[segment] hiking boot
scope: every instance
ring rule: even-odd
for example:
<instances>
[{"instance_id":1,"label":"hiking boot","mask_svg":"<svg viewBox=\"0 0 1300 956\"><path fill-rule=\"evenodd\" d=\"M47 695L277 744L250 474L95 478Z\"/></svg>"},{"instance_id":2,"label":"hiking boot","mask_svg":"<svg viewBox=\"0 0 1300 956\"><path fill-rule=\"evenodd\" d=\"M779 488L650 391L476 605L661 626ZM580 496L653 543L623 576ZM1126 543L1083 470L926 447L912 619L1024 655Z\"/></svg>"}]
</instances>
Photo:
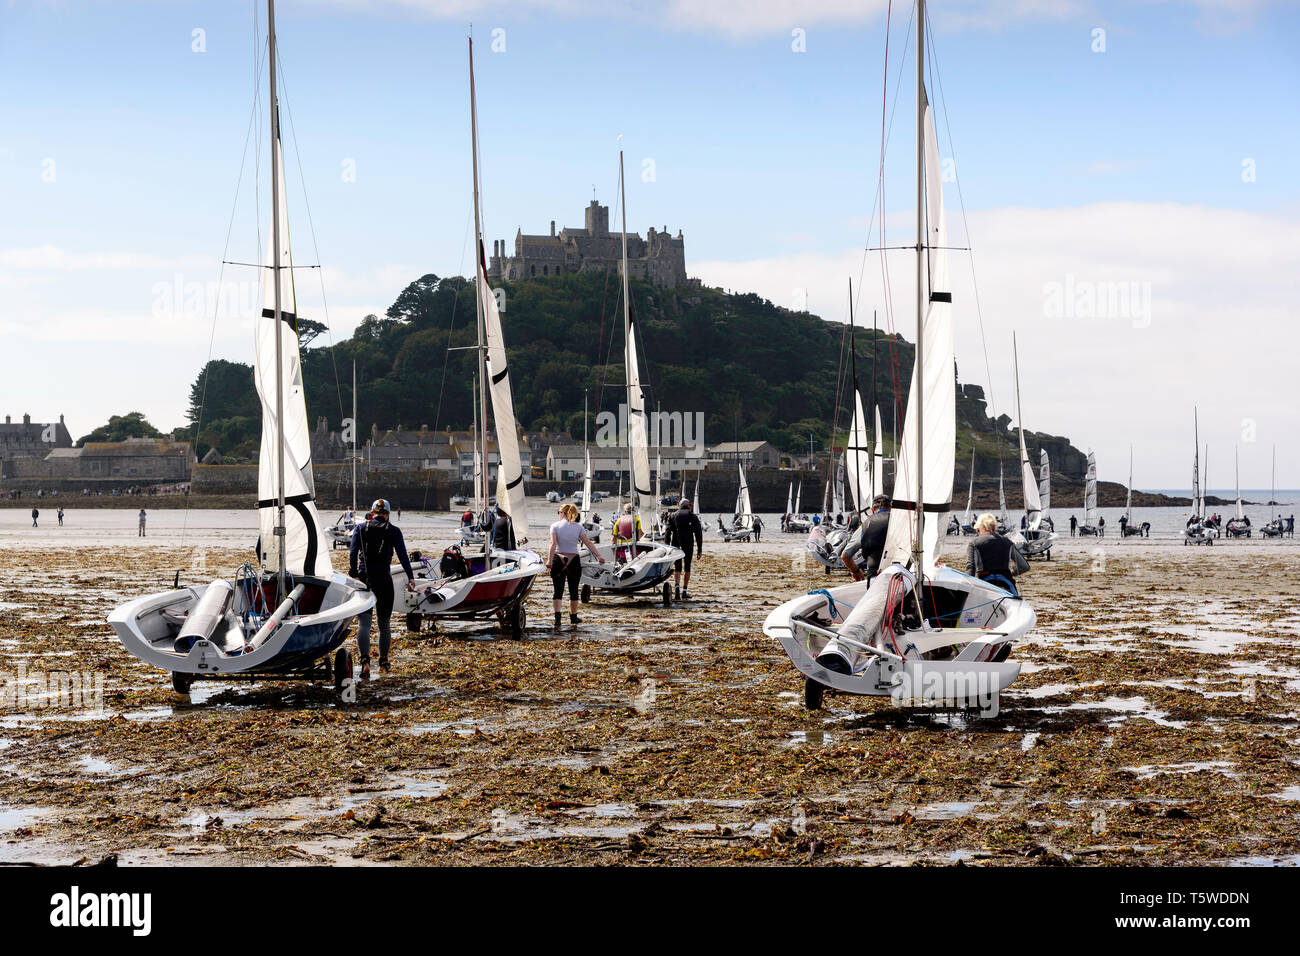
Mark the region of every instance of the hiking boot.
<instances>
[{"instance_id":1,"label":"hiking boot","mask_svg":"<svg viewBox=\"0 0 1300 956\"><path fill-rule=\"evenodd\" d=\"M554 627L558 629L562 626L562 616L560 612L555 612L554 617Z\"/></svg>"},{"instance_id":2,"label":"hiking boot","mask_svg":"<svg viewBox=\"0 0 1300 956\"><path fill-rule=\"evenodd\" d=\"M576 625L580 623L580 617L575 613L570 613L569 617L571 625Z\"/></svg>"},{"instance_id":3,"label":"hiking boot","mask_svg":"<svg viewBox=\"0 0 1300 956\"><path fill-rule=\"evenodd\" d=\"M688 592L682 592L680 595L680 599L685 600L690 600L690 596Z\"/></svg>"}]
</instances>

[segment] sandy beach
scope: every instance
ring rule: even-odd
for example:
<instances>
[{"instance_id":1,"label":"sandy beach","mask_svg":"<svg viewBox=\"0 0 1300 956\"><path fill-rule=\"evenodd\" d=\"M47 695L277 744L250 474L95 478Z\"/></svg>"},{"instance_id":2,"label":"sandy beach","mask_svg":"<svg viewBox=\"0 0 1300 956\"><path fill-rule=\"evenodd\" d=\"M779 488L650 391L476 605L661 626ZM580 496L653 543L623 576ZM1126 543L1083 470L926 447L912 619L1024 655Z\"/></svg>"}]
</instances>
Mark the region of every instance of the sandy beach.
<instances>
[{"instance_id":1,"label":"sandy beach","mask_svg":"<svg viewBox=\"0 0 1300 956\"><path fill-rule=\"evenodd\" d=\"M719 863L1042 865L1294 864L1300 860L1300 617L1294 595L1300 542L1250 539L1191 549L1172 539L1069 539L1021 581L1039 625L1012 653L1025 666L994 719L898 711L888 701L834 696L820 713L803 710L799 675L760 625L772 606L828 580L803 554L801 537L769 532L759 545L707 541L689 602L669 609L647 600L600 599L584 608L581 626L550 629L548 581L533 588L525 641L467 623L411 636L395 621L395 672L359 686L356 703L342 703L330 686L301 683L200 683L188 700L120 647L104 619L115 603L171 584L228 575L251 554L252 512L168 513L139 538L130 512L100 512L102 524L33 535L15 519L0 528L0 685L25 689L0 703L0 863L155 863L666 864ZM413 547L447 543L452 517L407 514L401 522ZM87 691L79 707L59 701L59 674L78 675Z\"/></svg>"}]
</instances>

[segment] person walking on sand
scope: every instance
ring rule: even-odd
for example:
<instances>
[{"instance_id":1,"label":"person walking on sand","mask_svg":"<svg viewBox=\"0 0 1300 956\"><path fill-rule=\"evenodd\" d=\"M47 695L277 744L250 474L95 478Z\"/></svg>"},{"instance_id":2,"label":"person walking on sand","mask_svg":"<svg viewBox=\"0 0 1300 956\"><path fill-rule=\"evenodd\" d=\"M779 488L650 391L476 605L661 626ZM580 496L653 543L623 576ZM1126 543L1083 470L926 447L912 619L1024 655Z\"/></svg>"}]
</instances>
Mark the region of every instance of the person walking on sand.
<instances>
[{"instance_id":1,"label":"person walking on sand","mask_svg":"<svg viewBox=\"0 0 1300 956\"><path fill-rule=\"evenodd\" d=\"M384 499L376 499L372 504L368 520L358 525L353 534L349 551L349 574L365 583L376 597L372 616L377 619L379 638L379 668L386 674L390 669L389 653L391 645L390 623L395 597L390 566L395 553L407 577L407 591L415 591L414 575L400 530L389 523L389 503ZM358 616L358 648L362 663L360 676L362 680L369 680L371 610Z\"/></svg>"},{"instance_id":2,"label":"person walking on sand","mask_svg":"<svg viewBox=\"0 0 1300 956\"><path fill-rule=\"evenodd\" d=\"M57 511L57 518L58 526L63 526L64 511L60 506Z\"/></svg>"},{"instance_id":3,"label":"person walking on sand","mask_svg":"<svg viewBox=\"0 0 1300 956\"><path fill-rule=\"evenodd\" d=\"M666 543L681 549L684 556L676 561L674 567L674 586L675 598L689 600L689 584L691 575L692 553L692 543L696 557L702 555L703 528L698 516L693 513L691 500L684 498L679 501L678 510L668 517Z\"/></svg>"},{"instance_id":4,"label":"person walking on sand","mask_svg":"<svg viewBox=\"0 0 1300 956\"><path fill-rule=\"evenodd\" d=\"M1078 523L1077 519L1074 515L1070 515L1070 533L1071 537L1077 536L1076 535Z\"/></svg>"},{"instance_id":5,"label":"person walking on sand","mask_svg":"<svg viewBox=\"0 0 1300 956\"><path fill-rule=\"evenodd\" d=\"M1105 523L1104 516L1099 516L1098 521L1098 532L1099 536L1104 536L1105 532Z\"/></svg>"},{"instance_id":6,"label":"person walking on sand","mask_svg":"<svg viewBox=\"0 0 1300 956\"><path fill-rule=\"evenodd\" d=\"M976 522L977 537L968 545L967 571L970 575L985 579L1018 595L1013 578L1029 570L1029 564L1015 544L1008 537L997 535L997 519L991 514L983 514Z\"/></svg>"},{"instance_id":7,"label":"person walking on sand","mask_svg":"<svg viewBox=\"0 0 1300 956\"><path fill-rule=\"evenodd\" d=\"M580 548L585 545L589 552L603 565L607 562L598 552L579 520L579 509L573 503L565 503L558 511L559 519L549 527L549 548L546 561L546 565L553 582L554 627L558 629L561 625L563 592L567 581L570 601L570 623L575 626L581 622L578 615L579 595L579 584L581 576Z\"/></svg>"},{"instance_id":8,"label":"person walking on sand","mask_svg":"<svg viewBox=\"0 0 1300 956\"><path fill-rule=\"evenodd\" d=\"M33 508L31 513L32 519L32 527L36 528L38 525L39 511L37 508Z\"/></svg>"},{"instance_id":9,"label":"person walking on sand","mask_svg":"<svg viewBox=\"0 0 1300 956\"><path fill-rule=\"evenodd\" d=\"M138 536L146 536L146 525L147 515L145 509L142 508L138 515Z\"/></svg>"},{"instance_id":10,"label":"person walking on sand","mask_svg":"<svg viewBox=\"0 0 1300 956\"><path fill-rule=\"evenodd\" d=\"M763 523L761 519L758 515L754 515L752 521L752 530L755 543L761 542L761 532L763 527Z\"/></svg>"}]
</instances>

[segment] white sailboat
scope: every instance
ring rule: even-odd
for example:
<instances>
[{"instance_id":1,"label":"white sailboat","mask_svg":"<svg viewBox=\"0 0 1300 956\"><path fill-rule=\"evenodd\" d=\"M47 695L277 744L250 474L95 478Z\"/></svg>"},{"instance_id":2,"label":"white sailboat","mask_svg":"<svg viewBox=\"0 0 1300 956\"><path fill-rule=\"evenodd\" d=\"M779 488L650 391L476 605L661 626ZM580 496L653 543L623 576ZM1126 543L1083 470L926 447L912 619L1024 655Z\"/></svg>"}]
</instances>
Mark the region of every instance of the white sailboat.
<instances>
[{"instance_id":1,"label":"white sailboat","mask_svg":"<svg viewBox=\"0 0 1300 956\"><path fill-rule=\"evenodd\" d=\"M1018 538L1015 542L1026 558L1040 557L1050 560L1052 547L1059 536L1052 530L1043 526L1043 506L1040 498L1038 478L1028 453L1025 435L1018 370L1018 348L1013 332L1013 351L1015 374L1017 423L1019 436L1022 491L1025 514L1024 528L1013 535Z\"/></svg>"},{"instance_id":2,"label":"white sailboat","mask_svg":"<svg viewBox=\"0 0 1300 956\"><path fill-rule=\"evenodd\" d=\"M603 565L589 553L584 552L582 558L581 596L583 601L589 601L593 591L626 595L662 588L663 604L670 605L672 597L671 575L674 563L685 556L681 549L643 537L617 544L622 514L616 514L612 522L610 543L598 545L597 550L606 561ZM658 514L659 502L652 496L649 465L647 416L644 393L640 380L635 324L631 313L627 239L626 197L623 152L619 151L619 184L622 220L622 291L627 408L633 514L644 524L646 516Z\"/></svg>"},{"instance_id":3,"label":"white sailboat","mask_svg":"<svg viewBox=\"0 0 1300 956\"><path fill-rule=\"evenodd\" d=\"M350 459L351 463L351 507L346 513L340 516L329 530L332 548L350 547L352 533L357 523L356 517L357 511L357 434L358 430L357 415L356 365L353 360L352 367L352 447Z\"/></svg>"},{"instance_id":4,"label":"white sailboat","mask_svg":"<svg viewBox=\"0 0 1300 956\"><path fill-rule=\"evenodd\" d=\"M1184 533L1184 545L1192 544L1212 546L1218 532L1207 520L1204 491L1201 480L1201 471L1198 412L1194 407L1194 453L1192 495L1192 512L1185 526Z\"/></svg>"},{"instance_id":5,"label":"white sailboat","mask_svg":"<svg viewBox=\"0 0 1300 956\"><path fill-rule=\"evenodd\" d=\"M1286 523L1278 513L1273 510L1277 505L1276 497L1276 447L1274 444L1272 454L1271 484L1269 501L1270 513L1270 522L1261 528L1261 532L1265 538L1282 537L1286 529Z\"/></svg>"},{"instance_id":6,"label":"white sailboat","mask_svg":"<svg viewBox=\"0 0 1300 956\"><path fill-rule=\"evenodd\" d=\"M725 542L740 541L749 541L752 535L753 523L753 516L749 489L743 463L738 462L739 482L732 519L729 526L725 524L720 515L718 519L718 531Z\"/></svg>"},{"instance_id":7,"label":"white sailboat","mask_svg":"<svg viewBox=\"0 0 1300 956\"><path fill-rule=\"evenodd\" d=\"M1133 455L1132 446L1130 446L1130 466L1126 497L1125 514L1123 519L1120 523L1122 537L1135 536L1149 536L1150 528L1150 522L1142 522L1135 524L1132 517L1133 471Z\"/></svg>"},{"instance_id":8,"label":"white sailboat","mask_svg":"<svg viewBox=\"0 0 1300 956\"><path fill-rule=\"evenodd\" d=\"M1087 468L1085 476L1084 503L1084 519L1079 525L1078 530L1079 536L1099 536L1103 534L1103 529L1098 523L1099 512L1097 506L1097 475L1095 453L1090 449L1087 456Z\"/></svg>"},{"instance_id":9,"label":"white sailboat","mask_svg":"<svg viewBox=\"0 0 1300 956\"><path fill-rule=\"evenodd\" d=\"M1234 445L1235 512L1235 516L1228 521L1224 532L1230 537L1252 537L1252 529L1250 520L1245 514L1240 490L1239 467L1239 449Z\"/></svg>"},{"instance_id":10,"label":"white sailboat","mask_svg":"<svg viewBox=\"0 0 1300 956\"><path fill-rule=\"evenodd\" d=\"M916 360L909 392L881 574L875 578L798 596L768 614L763 632L777 639L805 680L805 705L818 708L827 689L853 694L892 697L898 704L971 709L995 715L999 693L1019 675L1020 665L1007 660L1012 644L1035 625L1035 613L1024 600L988 582L939 564L941 523L934 519L950 510L956 435L954 344L938 144L925 87L925 0L917 0L917 157Z\"/></svg>"},{"instance_id":11,"label":"white sailboat","mask_svg":"<svg viewBox=\"0 0 1300 956\"><path fill-rule=\"evenodd\" d=\"M999 533L1005 534L1009 529L1009 520L1006 501L1004 479L1003 464L999 461L999 481L998 494L999 504L998 527Z\"/></svg>"},{"instance_id":12,"label":"white sailboat","mask_svg":"<svg viewBox=\"0 0 1300 956\"><path fill-rule=\"evenodd\" d=\"M255 382L262 408L257 507L259 520L258 565L245 564L231 581L221 579L138 598L114 609L107 618L122 645L138 658L171 673L174 690L186 694L195 679L290 677L332 677L337 689L352 680L352 654L342 647L355 616L374 607L374 596L356 581L333 570L315 502L312 462L297 332L299 319L294 286L280 125L274 0L268 0L268 69L270 96L271 237L264 269L264 306L255 326Z\"/></svg>"},{"instance_id":13,"label":"white sailboat","mask_svg":"<svg viewBox=\"0 0 1300 956\"><path fill-rule=\"evenodd\" d=\"M397 611L404 613L408 630L418 633L422 624L450 620L495 620L515 638L522 638L526 625L526 597L537 575L545 568L539 554L522 548L528 537L528 517L512 392L500 314L495 295L488 284L480 201L477 115L472 38L469 42L469 69L473 202L478 373L476 390L477 440L487 459L489 409L497 440L498 457L495 499L499 510L510 516L518 548L496 548L490 532L483 534L481 543L466 541L454 549L460 560L445 554L439 562L424 560L415 570L414 590L406 591L407 577L400 565L392 569ZM481 495L483 527L490 528L488 473L476 474L476 496Z\"/></svg>"},{"instance_id":14,"label":"white sailboat","mask_svg":"<svg viewBox=\"0 0 1300 956\"><path fill-rule=\"evenodd\" d=\"M1051 470L1049 456L1047 450L1043 447L1040 454L1039 485L1039 495L1042 512L1042 525L1054 531L1054 523L1050 514L1051 490Z\"/></svg>"}]
</instances>

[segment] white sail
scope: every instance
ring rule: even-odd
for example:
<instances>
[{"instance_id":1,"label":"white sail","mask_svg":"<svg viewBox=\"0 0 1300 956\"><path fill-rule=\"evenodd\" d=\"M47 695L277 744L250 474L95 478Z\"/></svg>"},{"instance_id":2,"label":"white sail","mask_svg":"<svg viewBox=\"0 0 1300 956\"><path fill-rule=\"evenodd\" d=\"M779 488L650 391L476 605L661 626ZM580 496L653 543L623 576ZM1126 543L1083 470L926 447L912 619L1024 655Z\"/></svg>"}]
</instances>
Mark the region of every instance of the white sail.
<instances>
[{"instance_id":1,"label":"white sail","mask_svg":"<svg viewBox=\"0 0 1300 956\"><path fill-rule=\"evenodd\" d=\"M954 341L945 218L938 147L931 105L924 103L924 134L927 249L929 287L921 334L924 340L922 367L914 368L904 418L903 436L897 454L893 501L885 548L887 557L910 565L919 509L927 513L921 543L924 574L932 573L945 529L942 517L950 509L956 435ZM919 484L921 500L917 501L918 476L915 458L919 440L925 451ZM918 401L924 397L923 434L918 434Z\"/></svg>"},{"instance_id":2,"label":"white sail","mask_svg":"<svg viewBox=\"0 0 1300 956\"><path fill-rule=\"evenodd\" d=\"M794 483L791 481L788 488L787 503L786 514L793 514L793 491Z\"/></svg>"},{"instance_id":3,"label":"white sail","mask_svg":"<svg viewBox=\"0 0 1300 956\"><path fill-rule=\"evenodd\" d=\"M528 518L519 442L501 320L496 298L487 282L482 243L480 238L477 283L484 316L487 348L486 364L493 419L499 452L496 494L498 505L504 507L510 515L516 537L521 540L528 536Z\"/></svg>"},{"instance_id":4,"label":"white sail","mask_svg":"<svg viewBox=\"0 0 1300 956\"><path fill-rule=\"evenodd\" d=\"M657 503L652 501L648 452L648 424L644 393L640 379L636 342L636 326L630 309L627 246L626 195L622 153L620 149L620 194L622 205L622 291L625 335L624 352L628 414L628 439L631 461L631 497L637 512L657 513Z\"/></svg>"},{"instance_id":5,"label":"white sail","mask_svg":"<svg viewBox=\"0 0 1300 956\"><path fill-rule=\"evenodd\" d=\"M1126 523L1131 521L1132 484L1132 448L1130 451L1130 468L1126 498L1125 513L1126 519Z\"/></svg>"},{"instance_id":6,"label":"white sail","mask_svg":"<svg viewBox=\"0 0 1300 956\"><path fill-rule=\"evenodd\" d=\"M738 463L739 475L739 488L737 500L736 511L741 517L741 527L752 527L752 511L749 491L743 465Z\"/></svg>"},{"instance_id":7,"label":"white sail","mask_svg":"<svg viewBox=\"0 0 1300 956\"><path fill-rule=\"evenodd\" d=\"M843 514L845 510L846 454L842 452L837 464L835 478L832 506L833 512L837 515Z\"/></svg>"},{"instance_id":8,"label":"white sail","mask_svg":"<svg viewBox=\"0 0 1300 956\"><path fill-rule=\"evenodd\" d=\"M847 477L850 490L857 510L861 511L867 509L875 492L873 488L871 466L872 459L867 428L868 425L860 397L854 389L854 405L850 427L847 452L850 457Z\"/></svg>"},{"instance_id":9,"label":"white sail","mask_svg":"<svg viewBox=\"0 0 1300 956\"><path fill-rule=\"evenodd\" d=\"M1090 450L1087 457L1087 466L1084 507L1085 513L1084 524L1095 528L1097 521L1097 486L1095 454Z\"/></svg>"},{"instance_id":10,"label":"white sail","mask_svg":"<svg viewBox=\"0 0 1300 956\"><path fill-rule=\"evenodd\" d=\"M583 522L587 521L592 510L592 472L590 454L588 449L584 454L586 459L581 502L581 513L580 517Z\"/></svg>"},{"instance_id":11,"label":"white sail","mask_svg":"<svg viewBox=\"0 0 1300 956\"><path fill-rule=\"evenodd\" d=\"M1047 450L1043 448L1040 455L1039 492L1042 522L1049 520L1050 504L1051 472L1049 458Z\"/></svg>"},{"instance_id":12,"label":"white sail","mask_svg":"<svg viewBox=\"0 0 1300 956\"><path fill-rule=\"evenodd\" d=\"M801 478L797 485L796 489L794 511L797 514L801 514Z\"/></svg>"},{"instance_id":13,"label":"white sail","mask_svg":"<svg viewBox=\"0 0 1300 956\"><path fill-rule=\"evenodd\" d=\"M278 213L280 261L275 269L273 242L267 243L263 307L260 320L256 323L255 382L262 406L262 428L258 473L259 559L268 572L280 568L280 538L275 533L278 520L280 445L283 438L284 546L284 570L293 575L328 575L331 570L330 549L320 545L324 539L315 503L310 437L305 403L297 328L299 319L295 298L282 153L277 147ZM276 318L276 282L280 285L281 363L283 421L277 417Z\"/></svg>"},{"instance_id":14,"label":"white sail","mask_svg":"<svg viewBox=\"0 0 1300 956\"><path fill-rule=\"evenodd\" d=\"M885 493L884 476L884 463L882 433L880 412L878 404L874 410L874 446L872 454L872 468L870 488L873 497ZM863 507L870 506L871 502L869 499Z\"/></svg>"},{"instance_id":15,"label":"white sail","mask_svg":"<svg viewBox=\"0 0 1300 956\"><path fill-rule=\"evenodd\" d=\"M973 449L972 455L969 484L968 489L968 500L965 515L967 524L973 524L973 514L972 510L973 502L973 489L975 474L975 454Z\"/></svg>"},{"instance_id":16,"label":"white sail","mask_svg":"<svg viewBox=\"0 0 1300 956\"><path fill-rule=\"evenodd\" d=\"M697 473L697 479L695 485L693 507L694 512L697 514L702 514L702 507L700 499L699 482L699 477Z\"/></svg>"},{"instance_id":17,"label":"white sail","mask_svg":"<svg viewBox=\"0 0 1300 956\"><path fill-rule=\"evenodd\" d=\"M1002 465L1000 462L999 467L999 518L1005 525L1007 517L1007 510Z\"/></svg>"},{"instance_id":18,"label":"white sail","mask_svg":"<svg viewBox=\"0 0 1300 956\"><path fill-rule=\"evenodd\" d=\"M1235 501L1236 511L1236 517L1239 521L1244 518L1244 514L1240 489L1239 472L1239 466L1237 449L1234 446L1234 468L1236 487L1236 497Z\"/></svg>"},{"instance_id":19,"label":"white sail","mask_svg":"<svg viewBox=\"0 0 1300 956\"><path fill-rule=\"evenodd\" d=\"M1016 402L1020 448L1020 460L1022 476L1022 486L1023 504L1026 515L1026 524L1028 529L1037 530L1041 524L1042 516L1035 470L1029 457L1024 431L1018 370L1018 349L1015 349L1015 370Z\"/></svg>"}]
</instances>

